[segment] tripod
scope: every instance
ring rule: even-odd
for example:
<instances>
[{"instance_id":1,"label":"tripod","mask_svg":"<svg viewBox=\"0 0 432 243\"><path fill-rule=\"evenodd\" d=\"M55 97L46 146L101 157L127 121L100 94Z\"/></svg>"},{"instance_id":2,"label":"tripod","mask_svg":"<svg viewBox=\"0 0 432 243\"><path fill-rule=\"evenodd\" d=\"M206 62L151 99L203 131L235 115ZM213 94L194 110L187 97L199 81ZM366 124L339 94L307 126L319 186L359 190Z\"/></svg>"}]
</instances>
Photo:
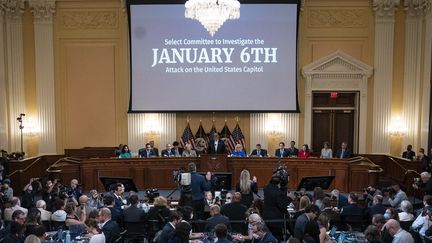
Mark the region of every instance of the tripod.
<instances>
[{"instance_id":1,"label":"tripod","mask_svg":"<svg viewBox=\"0 0 432 243\"><path fill-rule=\"evenodd\" d=\"M26 114L22 113L17 118L18 124L19 122L20 136L20 142L21 154L23 154L24 153L23 148L23 128L24 130L23 122L23 118L25 115Z\"/></svg>"}]
</instances>

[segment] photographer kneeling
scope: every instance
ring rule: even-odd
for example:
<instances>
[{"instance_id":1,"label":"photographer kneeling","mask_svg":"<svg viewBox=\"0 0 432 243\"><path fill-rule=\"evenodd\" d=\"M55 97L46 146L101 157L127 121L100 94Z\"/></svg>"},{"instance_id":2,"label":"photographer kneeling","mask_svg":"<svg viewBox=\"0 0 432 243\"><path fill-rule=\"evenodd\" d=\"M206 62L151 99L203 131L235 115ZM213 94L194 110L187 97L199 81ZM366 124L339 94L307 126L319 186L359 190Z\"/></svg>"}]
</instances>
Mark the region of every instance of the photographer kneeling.
<instances>
[{"instance_id":1,"label":"photographer kneeling","mask_svg":"<svg viewBox=\"0 0 432 243\"><path fill-rule=\"evenodd\" d=\"M423 172L419 175L421 176L420 178L416 178L415 183L412 184L413 188L423 191L424 195L432 195L432 185L431 174L428 172Z\"/></svg>"}]
</instances>

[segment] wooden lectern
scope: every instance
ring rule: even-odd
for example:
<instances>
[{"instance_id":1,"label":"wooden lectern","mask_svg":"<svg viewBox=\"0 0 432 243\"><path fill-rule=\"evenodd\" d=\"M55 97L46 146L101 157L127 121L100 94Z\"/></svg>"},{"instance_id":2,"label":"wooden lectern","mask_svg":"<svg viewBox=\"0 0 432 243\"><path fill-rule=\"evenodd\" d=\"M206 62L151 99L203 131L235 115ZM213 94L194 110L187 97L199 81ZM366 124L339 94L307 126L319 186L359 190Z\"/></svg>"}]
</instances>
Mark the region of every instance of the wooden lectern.
<instances>
[{"instance_id":1,"label":"wooden lectern","mask_svg":"<svg viewBox=\"0 0 432 243\"><path fill-rule=\"evenodd\" d=\"M208 172L206 171L215 172L227 172L227 155L225 154L205 154L200 156L200 162L199 171Z\"/></svg>"}]
</instances>

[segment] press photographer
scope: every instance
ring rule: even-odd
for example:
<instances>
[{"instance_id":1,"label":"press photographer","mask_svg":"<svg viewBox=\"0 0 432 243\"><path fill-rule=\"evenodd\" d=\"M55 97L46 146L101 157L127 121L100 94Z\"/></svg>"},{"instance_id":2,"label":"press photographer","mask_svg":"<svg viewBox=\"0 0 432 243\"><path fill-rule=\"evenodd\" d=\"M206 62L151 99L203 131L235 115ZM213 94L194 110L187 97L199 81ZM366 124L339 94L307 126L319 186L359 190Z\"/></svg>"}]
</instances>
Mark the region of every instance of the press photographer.
<instances>
[{"instance_id":1,"label":"press photographer","mask_svg":"<svg viewBox=\"0 0 432 243\"><path fill-rule=\"evenodd\" d=\"M415 182L412 184L413 188L420 190L425 194L423 195L432 195L432 185L431 174L428 172L423 172L420 174L420 178L415 178Z\"/></svg>"},{"instance_id":2,"label":"press photographer","mask_svg":"<svg viewBox=\"0 0 432 243\"><path fill-rule=\"evenodd\" d=\"M382 190L384 194L384 196L389 197L389 199L388 201L391 206L395 208L399 208L402 201L404 200L408 200L408 198L405 192L401 190L400 185L396 183L391 186L392 187L387 188L383 188Z\"/></svg>"}]
</instances>

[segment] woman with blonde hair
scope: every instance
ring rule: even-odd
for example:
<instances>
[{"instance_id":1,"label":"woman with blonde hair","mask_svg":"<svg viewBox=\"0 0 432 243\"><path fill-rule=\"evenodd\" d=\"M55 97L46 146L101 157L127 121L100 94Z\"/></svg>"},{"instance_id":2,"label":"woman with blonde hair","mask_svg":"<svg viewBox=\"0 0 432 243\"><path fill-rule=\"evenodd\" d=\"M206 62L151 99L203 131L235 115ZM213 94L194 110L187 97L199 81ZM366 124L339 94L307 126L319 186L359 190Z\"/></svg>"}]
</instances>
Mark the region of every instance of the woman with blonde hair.
<instances>
[{"instance_id":1,"label":"woman with blonde hair","mask_svg":"<svg viewBox=\"0 0 432 243\"><path fill-rule=\"evenodd\" d=\"M249 170L243 170L240 175L240 180L238 184L236 186L236 192L240 192L242 195L241 201L240 202L244 205L249 208L251 205L254 199L253 193L258 194L257 179L255 175L251 181Z\"/></svg>"},{"instance_id":2,"label":"woman with blonde hair","mask_svg":"<svg viewBox=\"0 0 432 243\"><path fill-rule=\"evenodd\" d=\"M305 208L311 204L310 198L307 196L302 196L299 201L298 211L294 214L293 218L296 219L305 212Z\"/></svg>"}]
</instances>

